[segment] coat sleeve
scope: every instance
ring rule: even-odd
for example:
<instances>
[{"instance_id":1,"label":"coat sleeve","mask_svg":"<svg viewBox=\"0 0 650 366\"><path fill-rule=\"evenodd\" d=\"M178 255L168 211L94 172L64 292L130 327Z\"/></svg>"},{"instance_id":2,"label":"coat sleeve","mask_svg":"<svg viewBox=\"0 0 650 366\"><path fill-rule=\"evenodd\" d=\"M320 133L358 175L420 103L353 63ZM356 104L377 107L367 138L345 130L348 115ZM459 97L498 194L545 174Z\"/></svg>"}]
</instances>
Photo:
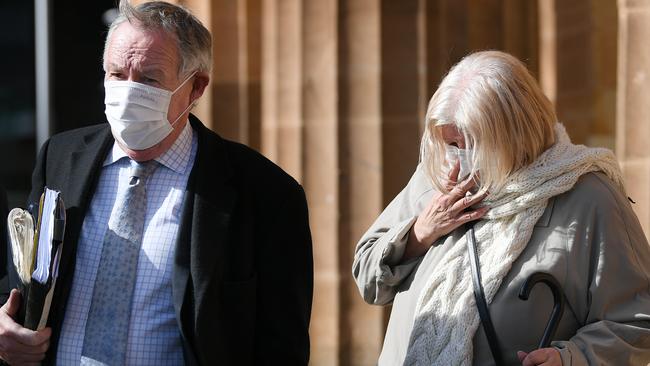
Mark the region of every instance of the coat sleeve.
<instances>
[{"instance_id":1,"label":"coat sleeve","mask_svg":"<svg viewBox=\"0 0 650 366\"><path fill-rule=\"evenodd\" d=\"M569 341L553 342L553 346L559 348L564 366L591 365L647 365L650 361L650 247L638 221L626 197L616 190L604 176L597 175L602 185L602 190L591 198L596 201L598 206L594 215L583 218L590 221L591 230L581 234L575 240L583 243L581 247L586 249L580 254L586 261L578 262L584 269L581 274L576 273L573 280L585 283L582 299L576 304L569 304L584 324Z\"/></svg>"},{"instance_id":2,"label":"coat sleeve","mask_svg":"<svg viewBox=\"0 0 650 366\"><path fill-rule=\"evenodd\" d=\"M363 236L356 246L352 272L360 292L365 301L370 304L384 305L392 302L399 286L412 272L421 261L422 257L414 258L402 264L402 259L410 230L419 214L418 203L430 195L433 190L419 165L408 184L393 200L386 208Z\"/></svg>"},{"instance_id":3,"label":"coat sleeve","mask_svg":"<svg viewBox=\"0 0 650 366\"><path fill-rule=\"evenodd\" d=\"M256 341L255 365L271 364L280 360L286 365L308 365L310 351L309 330L313 291L313 265L312 244L306 199L302 187L296 185L297 188L292 190L275 217L273 229L266 244L261 246L260 260L258 278L260 284L257 317L255 333Z\"/></svg>"}]
</instances>

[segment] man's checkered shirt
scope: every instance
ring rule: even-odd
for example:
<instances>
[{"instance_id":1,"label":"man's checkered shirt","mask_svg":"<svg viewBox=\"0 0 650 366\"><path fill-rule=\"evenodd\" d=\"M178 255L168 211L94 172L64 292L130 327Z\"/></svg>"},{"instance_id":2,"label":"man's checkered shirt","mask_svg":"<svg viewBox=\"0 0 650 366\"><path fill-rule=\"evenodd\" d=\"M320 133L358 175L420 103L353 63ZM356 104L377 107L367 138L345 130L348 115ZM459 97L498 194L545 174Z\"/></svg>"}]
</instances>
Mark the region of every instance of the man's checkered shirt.
<instances>
[{"instance_id":1,"label":"man's checkered shirt","mask_svg":"<svg viewBox=\"0 0 650 366\"><path fill-rule=\"evenodd\" d=\"M189 175L193 165L197 147L197 137L188 123L171 148L156 160L161 164L146 182L147 203L143 241L139 257L129 330L126 364L131 365L178 365L184 363L179 329L176 321L172 298L172 273L175 249L181 217L182 204ZM74 278L67 306L58 348L57 365L77 365L80 361L87 317L92 298L96 275L108 222L118 191L122 191L128 183L129 159L116 142L105 160L97 187L84 220L78 246Z\"/></svg>"}]
</instances>

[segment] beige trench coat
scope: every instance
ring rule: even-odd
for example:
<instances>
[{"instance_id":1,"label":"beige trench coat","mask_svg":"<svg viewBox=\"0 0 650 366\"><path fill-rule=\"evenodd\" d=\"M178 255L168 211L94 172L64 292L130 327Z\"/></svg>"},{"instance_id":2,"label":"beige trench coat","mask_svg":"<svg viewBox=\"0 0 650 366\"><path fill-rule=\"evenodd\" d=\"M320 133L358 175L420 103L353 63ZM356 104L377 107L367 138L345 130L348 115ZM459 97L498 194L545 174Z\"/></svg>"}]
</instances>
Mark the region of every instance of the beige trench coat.
<instances>
[{"instance_id":1,"label":"beige trench coat","mask_svg":"<svg viewBox=\"0 0 650 366\"><path fill-rule=\"evenodd\" d=\"M563 286L567 302L553 345L560 350L564 365L650 365L650 247L628 200L603 173L589 173L581 177L573 189L550 200L544 213L536 225L530 241L503 281L489 309L507 364L519 364L515 353L519 350L528 352L535 349L541 337L553 305L552 293L542 283L534 287L528 302L518 299L518 292L524 280L533 272L540 271L552 274ZM394 304L378 365L401 365L407 353L416 302L429 274L434 271L446 247L436 244L422 257L413 259L405 263L401 261L409 231L418 215L429 202L435 192L419 166L407 186L389 205L357 244L352 273L365 302L379 305ZM474 337L474 365L494 365L483 330L480 326ZM450 235L464 235L458 230Z\"/></svg>"}]
</instances>

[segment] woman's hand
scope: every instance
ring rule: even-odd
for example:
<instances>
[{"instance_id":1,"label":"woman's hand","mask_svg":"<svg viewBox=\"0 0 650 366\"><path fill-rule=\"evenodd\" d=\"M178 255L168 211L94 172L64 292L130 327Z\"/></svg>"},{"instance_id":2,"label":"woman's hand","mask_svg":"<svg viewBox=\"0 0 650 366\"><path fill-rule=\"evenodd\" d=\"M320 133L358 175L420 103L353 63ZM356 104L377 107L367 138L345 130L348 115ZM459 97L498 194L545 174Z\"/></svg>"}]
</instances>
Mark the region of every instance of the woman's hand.
<instances>
[{"instance_id":1,"label":"woman's hand","mask_svg":"<svg viewBox=\"0 0 650 366\"><path fill-rule=\"evenodd\" d=\"M533 366L537 365L550 366L562 366L562 362L561 357L559 352L556 348L551 347L545 348L538 349L529 353L518 351L517 354L518 357L523 366Z\"/></svg>"},{"instance_id":2,"label":"woman's hand","mask_svg":"<svg viewBox=\"0 0 650 366\"><path fill-rule=\"evenodd\" d=\"M454 167L449 174L446 186L449 193L445 194L441 193L435 194L429 204L417 218L410 232L402 261L423 255L437 239L445 235L466 223L483 217L488 212L488 207L482 207L476 210L464 211L469 207L483 200L487 195L486 191L466 196L467 192L475 186L474 178L470 177L457 184L457 179L460 168L459 162Z\"/></svg>"}]
</instances>

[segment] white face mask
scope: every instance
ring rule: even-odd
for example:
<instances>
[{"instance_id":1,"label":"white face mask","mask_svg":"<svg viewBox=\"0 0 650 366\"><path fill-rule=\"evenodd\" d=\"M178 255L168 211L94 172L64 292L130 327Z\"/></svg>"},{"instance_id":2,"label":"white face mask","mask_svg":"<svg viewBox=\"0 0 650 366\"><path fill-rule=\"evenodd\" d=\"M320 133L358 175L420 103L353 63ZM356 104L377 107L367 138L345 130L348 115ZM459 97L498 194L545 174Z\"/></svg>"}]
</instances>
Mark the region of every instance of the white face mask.
<instances>
[{"instance_id":1,"label":"white face mask","mask_svg":"<svg viewBox=\"0 0 650 366\"><path fill-rule=\"evenodd\" d=\"M449 171L451 171L458 160L460 163L460 169L457 181L461 182L460 181L466 178L471 174L473 166L472 165L472 156L473 152L472 149L461 149L455 146L449 145L445 145L445 153L446 159L448 166Z\"/></svg>"},{"instance_id":2,"label":"white face mask","mask_svg":"<svg viewBox=\"0 0 650 366\"><path fill-rule=\"evenodd\" d=\"M171 98L184 84L194 76L196 72L194 72L177 87L174 91L170 91L131 81L105 81L105 114L110 125L114 138L131 150L143 150L151 147L159 143L173 131L174 126L185 112L191 108L192 103L171 123L167 120L167 115Z\"/></svg>"}]
</instances>

